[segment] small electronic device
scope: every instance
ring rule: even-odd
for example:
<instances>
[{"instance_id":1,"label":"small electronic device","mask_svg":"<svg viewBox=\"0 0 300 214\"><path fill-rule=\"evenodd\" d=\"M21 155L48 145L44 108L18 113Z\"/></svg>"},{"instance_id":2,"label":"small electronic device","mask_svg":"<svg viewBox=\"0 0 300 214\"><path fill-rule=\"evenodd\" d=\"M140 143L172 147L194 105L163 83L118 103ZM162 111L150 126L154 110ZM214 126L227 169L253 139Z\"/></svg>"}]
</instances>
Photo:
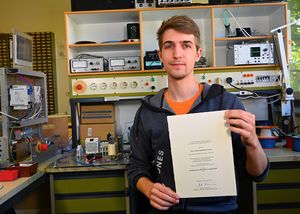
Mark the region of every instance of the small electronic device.
<instances>
[{"instance_id":1,"label":"small electronic device","mask_svg":"<svg viewBox=\"0 0 300 214\"><path fill-rule=\"evenodd\" d=\"M41 87L39 86L18 85L12 85L10 89L9 88L10 102L9 101L10 106L12 106L14 110L21 110L30 108L30 103L35 104L40 104L42 100L42 94Z\"/></svg>"},{"instance_id":2,"label":"small electronic device","mask_svg":"<svg viewBox=\"0 0 300 214\"><path fill-rule=\"evenodd\" d=\"M28 93L29 89L27 85L12 85L10 89L9 88L10 100L10 106L11 106L16 110L24 109L28 109L29 107L29 105L30 97Z\"/></svg>"},{"instance_id":3,"label":"small electronic device","mask_svg":"<svg viewBox=\"0 0 300 214\"><path fill-rule=\"evenodd\" d=\"M14 29L13 30L13 34L12 49L13 67L23 67L27 68L32 69L33 65L33 39L30 35L20 32L19 32Z\"/></svg>"},{"instance_id":4,"label":"small electronic device","mask_svg":"<svg viewBox=\"0 0 300 214\"><path fill-rule=\"evenodd\" d=\"M153 50L155 51L146 51L146 53L144 57L144 67L146 70L157 69L161 69L163 67L158 55L157 50Z\"/></svg>"},{"instance_id":5,"label":"small electronic device","mask_svg":"<svg viewBox=\"0 0 300 214\"><path fill-rule=\"evenodd\" d=\"M96 10L104 10L121 9L125 9L134 8L134 0L71 0L71 10L73 11L77 11Z\"/></svg>"},{"instance_id":6,"label":"small electronic device","mask_svg":"<svg viewBox=\"0 0 300 214\"><path fill-rule=\"evenodd\" d=\"M187 5L191 5L192 1L193 0L158 0L157 5L160 6L172 6Z\"/></svg>"},{"instance_id":7,"label":"small electronic device","mask_svg":"<svg viewBox=\"0 0 300 214\"><path fill-rule=\"evenodd\" d=\"M132 39L138 39L140 38L139 27L139 23L128 23L127 26L127 37L129 40Z\"/></svg>"},{"instance_id":8,"label":"small electronic device","mask_svg":"<svg viewBox=\"0 0 300 214\"><path fill-rule=\"evenodd\" d=\"M245 37L245 34L249 36L251 36L252 35L251 30L251 28L247 27L245 28L243 28L244 33L243 31L242 33L242 30L240 28L236 28L236 37Z\"/></svg>"},{"instance_id":9,"label":"small electronic device","mask_svg":"<svg viewBox=\"0 0 300 214\"><path fill-rule=\"evenodd\" d=\"M70 65L71 73L88 72L95 72L104 71L104 58L102 57L100 58L81 59L71 59L70 61Z\"/></svg>"},{"instance_id":10,"label":"small electronic device","mask_svg":"<svg viewBox=\"0 0 300 214\"><path fill-rule=\"evenodd\" d=\"M270 64L274 63L274 52L273 43L269 43L268 42L264 43L256 43L242 44L238 44L234 45L233 49L230 49L228 55L228 63L229 65L233 64L234 65L261 64ZM232 64L232 60L233 58L233 62Z\"/></svg>"},{"instance_id":11,"label":"small electronic device","mask_svg":"<svg viewBox=\"0 0 300 214\"><path fill-rule=\"evenodd\" d=\"M109 63L109 71L114 71L131 70L140 70L141 66L140 65L140 57L136 56L131 56L127 57L112 57L108 59Z\"/></svg>"},{"instance_id":12,"label":"small electronic device","mask_svg":"<svg viewBox=\"0 0 300 214\"><path fill-rule=\"evenodd\" d=\"M151 8L156 7L156 0L135 0L135 8Z\"/></svg>"},{"instance_id":13,"label":"small electronic device","mask_svg":"<svg viewBox=\"0 0 300 214\"><path fill-rule=\"evenodd\" d=\"M86 138L85 141L85 150L86 154L96 154L100 152L100 149L99 138Z\"/></svg>"}]
</instances>

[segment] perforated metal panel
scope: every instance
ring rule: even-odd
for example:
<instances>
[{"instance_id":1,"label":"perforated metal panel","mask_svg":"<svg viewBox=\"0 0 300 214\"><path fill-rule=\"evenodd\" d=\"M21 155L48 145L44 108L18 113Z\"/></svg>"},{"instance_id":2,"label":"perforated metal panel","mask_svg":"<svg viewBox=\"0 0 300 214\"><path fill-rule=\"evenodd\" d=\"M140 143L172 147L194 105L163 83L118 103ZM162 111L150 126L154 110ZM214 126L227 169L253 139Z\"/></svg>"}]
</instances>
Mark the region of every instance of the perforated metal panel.
<instances>
[{"instance_id":1,"label":"perforated metal panel","mask_svg":"<svg viewBox=\"0 0 300 214\"><path fill-rule=\"evenodd\" d=\"M48 110L49 114L53 114L57 112L57 108L55 103L57 103L56 96L56 81L55 75L56 71L55 56L55 42L54 33L50 32L29 32L28 34L33 37L33 70L42 72L46 74L47 78L48 105Z\"/></svg>"},{"instance_id":2,"label":"perforated metal panel","mask_svg":"<svg viewBox=\"0 0 300 214\"><path fill-rule=\"evenodd\" d=\"M12 65L12 59L10 59L10 42L8 42L12 39L12 35L10 34L0 34L0 67L11 67Z\"/></svg>"},{"instance_id":3,"label":"perforated metal panel","mask_svg":"<svg viewBox=\"0 0 300 214\"><path fill-rule=\"evenodd\" d=\"M46 74L47 78L48 109L48 113L51 114L57 113L56 84L56 79L55 75L56 71L55 56L55 42L54 33L50 32L29 32L28 34L33 37L33 71L40 71ZM10 59L10 40L12 40L12 34L0 34L0 67L12 67L12 59Z\"/></svg>"}]
</instances>

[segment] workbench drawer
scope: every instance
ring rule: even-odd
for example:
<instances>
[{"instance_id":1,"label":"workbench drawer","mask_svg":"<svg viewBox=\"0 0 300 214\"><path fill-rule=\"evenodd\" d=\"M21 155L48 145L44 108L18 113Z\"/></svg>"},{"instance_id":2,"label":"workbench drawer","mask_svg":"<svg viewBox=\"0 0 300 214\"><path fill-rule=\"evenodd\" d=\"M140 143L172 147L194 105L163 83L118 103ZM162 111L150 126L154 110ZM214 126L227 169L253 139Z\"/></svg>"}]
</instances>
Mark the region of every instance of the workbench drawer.
<instances>
[{"instance_id":1,"label":"workbench drawer","mask_svg":"<svg viewBox=\"0 0 300 214\"><path fill-rule=\"evenodd\" d=\"M277 187L274 187L274 189L264 190L261 190L257 191L257 198L258 204L267 204L286 203L292 203L299 202L300 204L300 187L294 189L294 188L279 189L275 189Z\"/></svg>"},{"instance_id":2,"label":"workbench drawer","mask_svg":"<svg viewBox=\"0 0 300 214\"><path fill-rule=\"evenodd\" d=\"M65 174L64 175L60 174L54 177L54 194L62 194L83 193L89 193L110 192L125 191L125 178L123 172L122 174L110 173L106 174L100 173L83 173L79 174L70 174L69 176Z\"/></svg>"},{"instance_id":3,"label":"workbench drawer","mask_svg":"<svg viewBox=\"0 0 300 214\"><path fill-rule=\"evenodd\" d=\"M300 169L273 169L269 171L269 174L265 181L260 184L262 184L287 183L293 183L300 182Z\"/></svg>"},{"instance_id":4,"label":"workbench drawer","mask_svg":"<svg viewBox=\"0 0 300 214\"><path fill-rule=\"evenodd\" d=\"M277 162L275 163L271 163L271 167L269 173L269 175L265 181L257 184L257 190L256 194L257 198L257 206L258 214L298 214L300 210L300 162Z\"/></svg>"},{"instance_id":5,"label":"workbench drawer","mask_svg":"<svg viewBox=\"0 0 300 214\"><path fill-rule=\"evenodd\" d=\"M286 209L282 208L284 209L274 209L262 210L258 210L257 214L299 214L300 212L300 208Z\"/></svg>"},{"instance_id":6,"label":"workbench drawer","mask_svg":"<svg viewBox=\"0 0 300 214\"><path fill-rule=\"evenodd\" d=\"M126 213L126 198L124 197L119 196L113 197L101 197L87 198L81 197L74 199L67 199L55 200L55 213L98 213L103 212L122 213Z\"/></svg>"}]
</instances>

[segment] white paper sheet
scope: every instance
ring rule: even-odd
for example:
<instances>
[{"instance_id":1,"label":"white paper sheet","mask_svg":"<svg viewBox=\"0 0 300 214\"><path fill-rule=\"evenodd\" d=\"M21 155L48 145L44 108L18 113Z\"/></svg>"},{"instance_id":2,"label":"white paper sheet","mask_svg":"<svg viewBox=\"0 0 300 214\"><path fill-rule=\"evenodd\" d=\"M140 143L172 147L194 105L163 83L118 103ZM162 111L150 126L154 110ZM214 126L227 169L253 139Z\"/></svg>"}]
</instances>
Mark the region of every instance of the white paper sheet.
<instances>
[{"instance_id":1,"label":"white paper sheet","mask_svg":"<svg viewBox=\"0 0 300 214\"><path fill-rule=\"evenodd\" d=\"M209 112L171 116L167 117L171 144L171 152L172 156L176 191L182 198L199 197L228 196L236 195L236 185L231 138L230 132L225 124L224 111Z\"/></svg>"}]
</instances>

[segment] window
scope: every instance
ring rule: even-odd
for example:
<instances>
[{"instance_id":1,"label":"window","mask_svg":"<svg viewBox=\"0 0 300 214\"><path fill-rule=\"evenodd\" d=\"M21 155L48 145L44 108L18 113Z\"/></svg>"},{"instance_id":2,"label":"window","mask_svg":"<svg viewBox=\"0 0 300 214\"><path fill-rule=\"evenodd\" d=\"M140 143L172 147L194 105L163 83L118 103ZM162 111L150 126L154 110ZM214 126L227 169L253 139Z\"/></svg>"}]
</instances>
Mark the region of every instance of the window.
<instances>
[{"instance_id":1,"label":"window","mask_svg":"<svg viewBox=\"0 0 300 214\"><path fill-rule=\"evenodd\" d=\"M291 83L292 87L296 93L298 100L300 96L297 96L297 94L300 94L300 26L293 25L291 28L292 49L292 61L290 66L291 74ZM295 21L295 20L300 18L300 1L298 0L288 0L288 4L291 14L291 22Z\"/></svg>"}]
</instances>

